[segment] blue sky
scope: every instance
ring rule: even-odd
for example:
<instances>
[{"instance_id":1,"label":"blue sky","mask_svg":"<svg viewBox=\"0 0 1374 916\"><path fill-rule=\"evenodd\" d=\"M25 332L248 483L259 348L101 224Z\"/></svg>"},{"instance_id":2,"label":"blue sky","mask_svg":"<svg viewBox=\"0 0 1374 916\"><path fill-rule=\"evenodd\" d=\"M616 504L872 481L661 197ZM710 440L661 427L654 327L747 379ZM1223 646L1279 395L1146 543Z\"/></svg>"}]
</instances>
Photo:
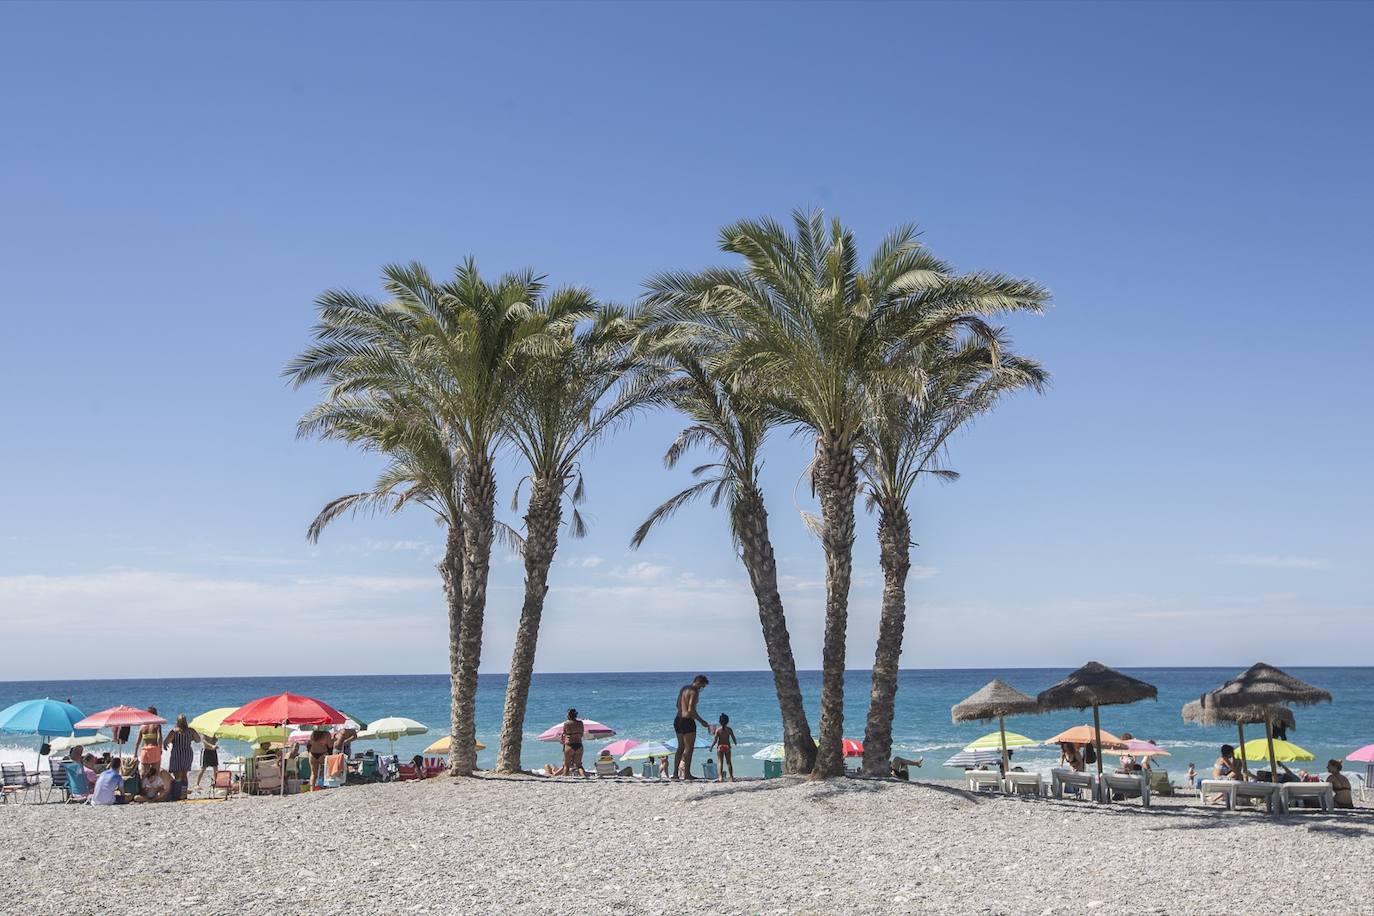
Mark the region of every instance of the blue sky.
<instances>
[{"instance_id":1,"label":"blue sky","mask_svg":"<svg viewBox=\"0 0 1374 916\"><path fill-rule=\"evenodd\" d=\"M377 5L4 5L0 10L0 300L4 434L0 454L0 656L6 677L445 671L447 639L434 561L440 532L421 515L340 522L312 547L304 528L324 501L368 481L376 461L335 446L294 440L294 424L311 394L288 390L279 370L308 340L314 296L329 286L375 291L381 264L415 258L442 272L470 253L490 273L527 265L616 301L631 301L653 271L717 264L716 229L737 218L818 206L850 223L866 248L897 223L918 221L931 248L960 267L1032 276L1055 291L1052 311L1011 325L1017 347L1054 372L1048 395L1016 397L953 445L962 481L918 494L907 666L1130 664L1363 664L1371 600L1369 349L1374 336L1366 278L1374 153L1366 38L1374 24L1370 5ZM706 507L683 514L636 553L626 543L644 514L686 480L659 461L678 421L650 417L596 453L588 469L590 537L562 546L537 666L542 670L761 668L765 661L751 596L720 516ZM822 569L819 544L802 529L804 444L779 435L767 456L767 494L799 663L819 665ZM880 585L869 517L861 517L850 631L850 663L870 663ZM506 669L521 592L520 565L498 554L489 604L485 670ZM507 503L518 468L509 461L501 485Z\"/></svg>"}]
</instances>

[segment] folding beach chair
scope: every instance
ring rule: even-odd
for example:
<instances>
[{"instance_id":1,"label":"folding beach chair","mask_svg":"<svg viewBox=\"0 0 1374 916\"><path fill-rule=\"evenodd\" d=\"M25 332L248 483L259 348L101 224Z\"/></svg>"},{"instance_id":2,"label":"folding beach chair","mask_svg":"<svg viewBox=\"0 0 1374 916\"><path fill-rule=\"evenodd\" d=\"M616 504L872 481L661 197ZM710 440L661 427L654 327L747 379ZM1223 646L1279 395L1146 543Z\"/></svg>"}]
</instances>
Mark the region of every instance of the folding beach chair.
<instances>
[{"instance_id":1,"label":"folding beach chair","mask_svg":"<svg viewBox=\"0 0 1374 916\"><path fill-rule=\"evenodd\" d=\"M223 797L226 801L231 794L235 794L241 791L241 784L235 781L233 773L228 770L216 770L210 792L212 798L215 792L220 791L224 793Z\"/></svg>"},{"instance_id":2,"label":"folding beach chair","mask_svg":"<svg viewBox=\"0 0 1374 916\"><path fill-rule=\"evenodd\" d=\"M91 787L88 782L83 765L74 761L61 764L67 775L67 793L66 802L85 802L91 794Z\"/></svg>"},{"instance_id":3,"label":"folding beach chair","mask_svg":"<svg viewBox=\"0 0 1374 916\"><path fill-rule=\"evenodd\" d=\"M399 764L397 767L397 772L396 781L412 781L421 779L420 774L412 764Z\"/></svg>"},{"instance_id":4,"label":"folding beach chair","mask_svg":"<svg viewBox=\"0 0 1374 916\"><path fill-rule=\"evenodd\" d=\"M614 760L603 760L598 758L595 763L595 775L600 778L613 778L619 775L617 767Z\"/></svg>"},{"instance_id":5,"label":"folding beach chair","mask_svg":"<svg viewBox=\"0 0 1374 916\"><path fill-rule=\"evenodd\" d=\"M6 763L0 766L0 800L7 801L12 797L17 798L20 793L36 788L36 782L31 782L22 763Z\"/></svg>"},{"instance_id":6,"label":"folding beach chair","mask_svg":"<svg viewBox=\"0 0 1374 916\"><path fill-rule=\"evenodd\" d=\"M49 800L54 791L61 792L64 800L69 795L67 773L60 760L55 760L49 757L50 781L48 792L44 798L45 802Z\"/></svg>"}]
</instances>

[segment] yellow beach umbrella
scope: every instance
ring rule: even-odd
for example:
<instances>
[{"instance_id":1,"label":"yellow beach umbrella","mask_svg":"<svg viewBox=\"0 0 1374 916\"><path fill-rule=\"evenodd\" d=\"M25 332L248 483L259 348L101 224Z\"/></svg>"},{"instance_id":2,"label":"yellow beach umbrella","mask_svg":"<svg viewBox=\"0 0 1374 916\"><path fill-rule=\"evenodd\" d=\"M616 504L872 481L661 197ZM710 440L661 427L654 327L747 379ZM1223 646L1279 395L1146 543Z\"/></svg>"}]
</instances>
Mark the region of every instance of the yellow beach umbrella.
<instances>
[{"instance_id":1,"label":"yellow beach umbrella","mask_svg":"<svg viewBox=\"0 0 1374 916\"><path fill-rule=\"evenodd\" d=\"M451 736L443 736L427 747L423 752L425 754L446 755L450 753L451 747ZM478 740L475 744L477 750L485 750L487 747Z\"/></svg>"},{"instance_id":2,"label":"yellow beach umbrella","mask_svg":"<svg viewBox=\"0 0 1374 916\"><path fill-rule=\"evenodd\" d=\"M1310 761L1316 759L1312 753L1301 747L1285 740L1274 739L1272 743L1275 757L1281 762ZM1269 760L1268 741L1263 738L1256 738L1244 744L1245 758L1249 760Z\"/></svg>"},{"instance_id":3,"label":"yellow beach umbrella","mask_svg":"<svg viewBox=\"0 0 1374 916\"><path fill-rule=\"evenodd\" d=\"M979 738L963 749L967 751L996 749L1000 750L1002 745L1002 732L992 732ZM1012 732L1005 732L1005 746L1008 748L1037 746L1040 742L1023 735Z\"/></svg>"},{"instance_id":4,"label":"yellow beach umbrella","mask_svg":"<svg viewBox=\"0 0 1374 916\"><path fill-rule=\"evenodd\" d=\"M189 722L191 728L198 732L218 739L235 740L253 744L264 742L274 742L285 743L286 737L284 729L279 726L252 726L225 724L223 719L241 707L224 707L211 710L197 716Z\"/></svg>"}]
</instances>

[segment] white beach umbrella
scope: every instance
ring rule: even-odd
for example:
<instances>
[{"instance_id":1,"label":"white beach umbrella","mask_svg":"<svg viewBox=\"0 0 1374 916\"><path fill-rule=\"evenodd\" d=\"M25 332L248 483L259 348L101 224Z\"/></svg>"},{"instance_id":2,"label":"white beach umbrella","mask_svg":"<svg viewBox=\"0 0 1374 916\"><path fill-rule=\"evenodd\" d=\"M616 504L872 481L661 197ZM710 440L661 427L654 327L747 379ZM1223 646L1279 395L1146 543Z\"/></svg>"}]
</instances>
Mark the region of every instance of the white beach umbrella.
<instances>
[{"instance_id":1,"label":"white beach umbrella","mask_svg":"<svg viewBox=\"0 0 1374 916\"><path fill-rule=\"evenodd\" d=\"M77 746L87 748L114 743L113 738L108 735L98 733L90 736L65 736L54 738L49 742L51 750L55 752L68 751Z\"/></svg>"},{"instance_id":2,"label":"white beach umbrella","mask_svg":"<svg viewBox=\"0 0 1374 916\"><path fill-rule=\"evenodd\" d=\"M427 726L415 720L404 717L388 717L372 721L368 727L357 735L356 740L364 741L375 740L390 740L393 755L395 741L403 737L427 734L429 730Z\"/></svg>"},{"instance_id":3,"label":"white beach umbrella","mask_svg":"<svg viewBox=\"0 0 1374 916\"><path fill-rule=\"evenodd\" d=\"M774 743L763 748L752 755L753 759L769 761L776 760L783 760L785 756L785 751L783 743Z\"/></svg>"}]
</instances>

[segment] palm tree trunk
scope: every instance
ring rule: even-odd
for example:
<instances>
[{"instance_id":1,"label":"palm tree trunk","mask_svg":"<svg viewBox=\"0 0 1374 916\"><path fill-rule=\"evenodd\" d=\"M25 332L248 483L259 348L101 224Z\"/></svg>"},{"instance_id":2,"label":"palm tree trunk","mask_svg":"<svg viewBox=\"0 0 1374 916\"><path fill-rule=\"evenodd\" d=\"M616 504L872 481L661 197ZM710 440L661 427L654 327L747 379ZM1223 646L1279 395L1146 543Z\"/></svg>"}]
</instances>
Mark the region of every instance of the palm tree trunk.
<instances>
[{"instance_id":1,"label":"palm tree trunk","mask_svg":"<svg viewBox=\"0 0 1374 916\"><path fill-rule=\"evenodd\" d=\"M865 773L871 776L889 776L891 765L892 728L900 658L902 650L906 610L905 586L910 568L910 518L905 506L879 506L878 536L884 583L879 631L872 676L871 696L865 733L863 765Z\"/></svg>"},{"instance_id":2,"label":"palm tree trunk","mask_svg":"<svg viewBox=\"0 0 1374 916\"><path fill-rule=\"evenodd\" d=\"M778 589L776 563L768 527L767 513L762 494L757 488L751 488L740 498L736 528L742 549L742 560L749 574L756 598L763 635L781 712L784 741L784 770L789 773L810 773L814 766L816 750L803 702L783 606Z\"/></svg>"},{"instance_id":3,"label":"palm tree trunk","mask_svg":"<svg viewBox=\"0 0 1374 916\"><path fill-rule=\"evenodd\" d=\"M457 727L459 705L456 703L460 676L460 643L462 615L463 528L461 516L451 521L447 531L444 554L438 566L442 578L448 612L451 689L450 730ZM449 758L450 771L453 771L453 746L451 742Z\"/></svg>"},{"instance_id":4,"label":"palm tree trunk","mask_svg":"<svg viewBox=\"0 0 1374 916\"><path fill-rule=\"evenodd\" d=\"M462 588L462 616L459 643L459 674L454 686L451 773L460 776L471 775L476 765L475 714L487 586L494 531L494 509L496 486L491 457L485 453L470 457L464 476L464 558Z\"/></svg>"},{"instance_id":5,"label":"palm tree trunk","mask_svg":"<svg viewBox=\"0 0 1374 916\"><path fill-rule=\"evenodd\" d=\"M562 516L563 480L533 480L528 510L525 517L526 529L524 560L526 574L524 599L509 672L496 772L511 773L520 771L524 724L542 614L548 587L548 574L556 552Z\"/></svg>"},{"instance_id":6,"label":"palm tree trunk","mask_svg":"<svg viewBox=\"0 0 1374 916\"><path fill-rule=\"evenodd\" d=\"M826 560L826 603L822 663L822 683L819 745L813 775L814 779L844 776L842 745L844 719L844 685L848 596L852 577L852 553L855 526L854 507L857 490L857 469L851 444L832 440L819 442L817 478L822 514L821 538Z\"/></svg>"}]
</instances>

